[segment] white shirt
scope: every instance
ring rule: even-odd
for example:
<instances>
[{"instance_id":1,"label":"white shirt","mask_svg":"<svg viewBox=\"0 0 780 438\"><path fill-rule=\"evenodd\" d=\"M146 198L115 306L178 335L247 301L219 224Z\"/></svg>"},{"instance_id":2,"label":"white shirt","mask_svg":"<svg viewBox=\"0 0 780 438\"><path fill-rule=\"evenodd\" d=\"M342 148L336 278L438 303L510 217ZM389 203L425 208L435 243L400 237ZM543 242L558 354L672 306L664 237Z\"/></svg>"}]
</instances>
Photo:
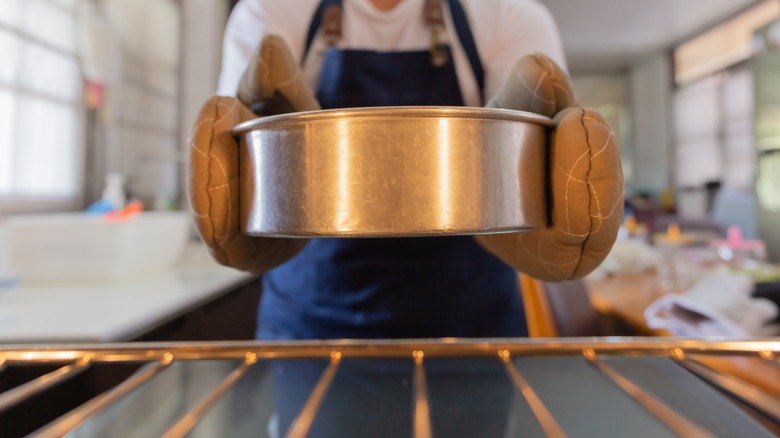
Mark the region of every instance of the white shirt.
<instances>
[{"instance_id":1,"label":"white shirt","mask_svg":"<svg viewBox=\"0 0 780 438\"><path fill-rule=\"evenodd\" d=\"M546 54L566 70L566 63L560 38L555 22L546 7L534 0L460 0L467 17L485 73L485 98L489 99L497 92L517 60L527 54L538 52ZM248 63L248 59L266 34L279 34L287 43L296 59L300 60L303 55L310 22L321 0L241 0L236 6L228 21L224 41L222 69L217 90L220 95L235 95L240 78ZM425 0L403 0L391 11L381 11L374 7L370 0L343 0L342 38L338 44L340 48L386 51L426 50L429 46L431 34L425 24L422 11ZM471 66L460 44L445 2L446 32L445 41L451 45L461 91L467 106L481 106L478 89ZM315 91L324 44L319 38L315 38L304 69L311 86Z\"/></svg>"}]
</instances>

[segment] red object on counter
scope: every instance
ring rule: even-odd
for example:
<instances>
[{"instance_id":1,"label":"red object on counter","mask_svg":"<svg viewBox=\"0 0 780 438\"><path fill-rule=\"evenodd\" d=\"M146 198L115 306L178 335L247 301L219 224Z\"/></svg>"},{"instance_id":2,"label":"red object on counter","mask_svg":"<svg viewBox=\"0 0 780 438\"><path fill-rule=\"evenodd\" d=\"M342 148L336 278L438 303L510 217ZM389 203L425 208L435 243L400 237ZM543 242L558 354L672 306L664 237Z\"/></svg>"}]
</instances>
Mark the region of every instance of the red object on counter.
<instances>
[{"instance_id":1,"label":"red object on counter","mask_svg":"<svg viewBox=\"0 0 780 438\"><path fill-rule=\"evenodd\" d=\"M108 212L105 216L108 221L113 221L126 220L141 213L144 209L143 203L139 201L131 201L128 205L121 209Z\"/></svg>"}]
</instances>

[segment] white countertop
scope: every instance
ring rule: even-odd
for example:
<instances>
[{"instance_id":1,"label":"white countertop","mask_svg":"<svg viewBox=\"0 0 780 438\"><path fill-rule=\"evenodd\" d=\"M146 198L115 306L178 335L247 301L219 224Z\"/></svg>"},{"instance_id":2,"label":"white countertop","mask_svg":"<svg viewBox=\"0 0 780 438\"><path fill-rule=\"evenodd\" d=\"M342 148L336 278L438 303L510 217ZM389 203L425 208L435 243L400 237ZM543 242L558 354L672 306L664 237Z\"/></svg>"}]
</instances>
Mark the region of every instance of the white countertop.
<instances>
[{"instance_id":1,"label":"white countertop","mask_svg":"<svg viewBox=\"0 0 780 438\"><path fill-rule=\"evenodd\" d=\"M180 261L173 267L146 275L113 282L66 284L23 283L13 286L0 286L0 343L79 342L118 342L130 340L252 279L252 275L216 264L202 244L191 244L186 249Z\"/></svg>"}]
</instances>

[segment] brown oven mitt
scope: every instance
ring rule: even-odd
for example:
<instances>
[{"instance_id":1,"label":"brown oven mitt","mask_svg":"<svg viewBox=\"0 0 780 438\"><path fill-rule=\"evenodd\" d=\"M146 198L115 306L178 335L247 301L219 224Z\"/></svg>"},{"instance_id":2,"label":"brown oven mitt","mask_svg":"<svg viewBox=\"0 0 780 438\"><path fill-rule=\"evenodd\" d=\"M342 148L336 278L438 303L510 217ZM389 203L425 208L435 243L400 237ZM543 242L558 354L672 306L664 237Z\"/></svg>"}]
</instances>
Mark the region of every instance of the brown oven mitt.
<instances>
[{"instance_id":1,"label":"brown oven mitt","mask_svg":"<svg viewBox=\"0 0 780 438\"><path fill-rule=\"evenodd\" d=\"M583 277L592 271L604 260L616 239L623 212L623 178L618 145L613 132L599 113L576 105L573 91L567 76L552 60L541 54L532 54L519 60L497 96L488 103L488 107L528 111L552 117L555 124L548 136L548 154L547 173L549 223L547 228L517 233L475 236L480 243L510 266L531 276L546 281L559 281Z\"/></svg>"},{"instance_id":2,"label":"brown oven mitt","mask_svg":"<svg viewBox=\"0 0 780 438\"><path fill-rule=\"evenodd\" d=\"M240 228L239 209L239 144L230 132L238 123L258 117L248 107L265 115L295 111L318 110L320 106L307 84L287 46L279 36L269 35L264 38L252 57L239 85L238 98L214 96L203 105L195 125L189 145L188 195L199 234L218 263L242 270L260 274L282 263L297 254L307 243L306 239L252 237L243 234Z\"/></svg>"}]
</instances>

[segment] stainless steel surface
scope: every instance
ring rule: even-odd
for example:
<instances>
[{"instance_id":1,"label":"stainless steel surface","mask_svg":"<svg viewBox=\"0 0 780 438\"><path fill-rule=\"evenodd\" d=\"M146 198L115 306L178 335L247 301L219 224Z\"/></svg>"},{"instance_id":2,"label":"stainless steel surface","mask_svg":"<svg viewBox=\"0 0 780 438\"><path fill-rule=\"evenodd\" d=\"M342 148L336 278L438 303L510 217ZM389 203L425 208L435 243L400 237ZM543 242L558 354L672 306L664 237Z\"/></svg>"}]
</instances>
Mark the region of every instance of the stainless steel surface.
<instances>
[{"instance_id":1,"label":"stainless steel surface","mask_svg":"<svg viewBox=\"0 0 780 438\"><path fill-rule=\"evenodd\" d=\"M73 364L64 366L56 370L46 374L18 387L0 394L0 411L10 407L69 378L74 376L85 369L89 366L89 360L86 358L80 360Z\"/></svg>"},{"instance_id":2,"label":"stainless steel surface","mask_svg":"<svg viewBox=\"0 0 780 438\"><path fill-rule=\"evenodd\" d=\"M413 383L414 393L414 405L413 434L414 438L432 438L432 433L430 414L430 405L424 366L423 367L424 356L424 352L418 351L413 353L414 367Z\"/></svg>"},{"instance_id":3,"label":"stainless steel surface","mask_svg":"<svg viewBox=\"0 0 780 438\"><path fill-rule=\"evenodd\" d=\"M511 354L506 350L501 350L498 354L499 358L503 361L506 367L507 371L515 385L522 394L548 437L553 438L566 438L567 436L561 427L539 397L534 391L520 372L511 362Z\"/></svg>"},{"instance_id":4,"label":"stainless steel surface","mask_svg":"<svg viewBox=\"0 0 780 438\"><path fill-rule=\"evenodd\" d=\"M599 360L596 354L591 351L586 351L585 356L596 368L668 426L673 431L681 437L712 438L716 437L701 426L675 411L665 403L647 392L633 382L605 363Z\"/></svg>"},{"instance_id":5,"label":"stainless steel surface","mask_svg":"<svg viewBox=\"0 0 780 438\"><path fill-rule=\"evenodd\" d=\"M775 421L780 422L780 399L774 397L758 388L731 376L720 373L694 360L681 361L680 364L701 378L706 380L713 384L750 404L755 407L759 408L763 413L769 416Z\"/></svg>"},{"instance_id":6,"label":"stainless steel surface","mask_svg":"<svg viewBox=\"0 0 780 438\"><path fill-rule=\"evenodd\" d=\"M359 237L449 235L509 232L540 227L546 225L545 190L545 151L546 131L552 120L539 115L510 110L456 107L379 107L309 112L261 118L238 125L234 131L241 141L241 219L244 232L250 235L308 237Z\"/></svg>"},{"instance_id":7,"label":"stainless steel surface","mask_svg":"<svg viewBox=\"0 0 780 438\"><path fill-rule=\"evenodd\" d=\"M289 431L288 438L305 438L309 431L319 408L335 376L341 361L341 355L334 351L331 355L331 361L329 366L323 373L301 411L294 421Z\"/></svg>"},{"instance_id":8,"label":"stainless steel surface","mask_svg":"<svg viewBox=\"0 0 780 438\"><path fill-rule=\"evenodd\" d=\"M149 362L150 367L37 432L37 436L60 436L73 430L98 411L117 404L132 392L163 384L161 370L170 364L195 365L208 361L229 365L229 360L242 359L244 364L218 380L193 377L206 386L187 407L177 404L169 419L156 419L173 437L193 433L218 405L223 416L242 409L259 394L253 390L238 399L236 395L252 372L246 372L257 359L271 359L251 368L269 376L258 379L268 386L273 379L274 394L287 396L301 389L301 378L312 380L304 385L299 404L263 399L267 410L294 408L289 421L280 427L291 436L306 436L319 427L343 426L342 421L384 425L374 436L398 436L398 421L409 436L472 436L467 431L451 428L453 415L466 417L463 426L474 424L506 432L496 436L514 436L521 432L529 436L670 436L670 427L677 436L727 435L735 431L752 436L772 435L727 399L676 364L691 359L692 355L773 358L780 350L780 339L714 341L691 339L591 338L585 339L391 340L351 341L246 342L146 344L104 344L64 346L0 346L0 359L10 367L83 360L102 363ZM171 374L168 381L181 391L191 392L181 385L182 374ZM318 371L296 366L315 361L322 366ZM218 421L219 428L235 427L232 418ZM255 426L245 429L248 437L259 430ZM469 404L468 415L452 413L462 412L464 402ZM133 422L116 421L131 429ZM219 431L210 423L203 430ZM89 428L78 429L89 436ZM364 411L362 404L375 407ZM140 404L153 411L157 407ZM250 409L247 416L256 418Z\"/></svg>"},{"instance_id":9,"label":"stainless steel surface","mask_svg":"<svg viewBox=\"0 0 780 438\"><path fill-rule=\"evenodd\" d=\"M253 353L248 353L243 363L229 375L210 393L197 404L193 409L188 412L172 427L161 437L163 438L180 438L187 435L215 402L221 398L249 369L253 365L258 361L256 357Z\"/></svg>"},{"instance_id":10,"label":"stainless steel surface","mask_svg":"<svg viewBox=\"0 0 780 438\"><path fill-rule=\"evenodd\" d=\"M97 413L120 400L135 389L144 384L170 364L172 359L169 356L157 363L148 364L143 371L126 380L107 393L98 396L76 409L54 421L41 430L35 433L34 438L50 438L61 437L70 432L81 424L91 416Z\"/></svg>"}]
</instances>

